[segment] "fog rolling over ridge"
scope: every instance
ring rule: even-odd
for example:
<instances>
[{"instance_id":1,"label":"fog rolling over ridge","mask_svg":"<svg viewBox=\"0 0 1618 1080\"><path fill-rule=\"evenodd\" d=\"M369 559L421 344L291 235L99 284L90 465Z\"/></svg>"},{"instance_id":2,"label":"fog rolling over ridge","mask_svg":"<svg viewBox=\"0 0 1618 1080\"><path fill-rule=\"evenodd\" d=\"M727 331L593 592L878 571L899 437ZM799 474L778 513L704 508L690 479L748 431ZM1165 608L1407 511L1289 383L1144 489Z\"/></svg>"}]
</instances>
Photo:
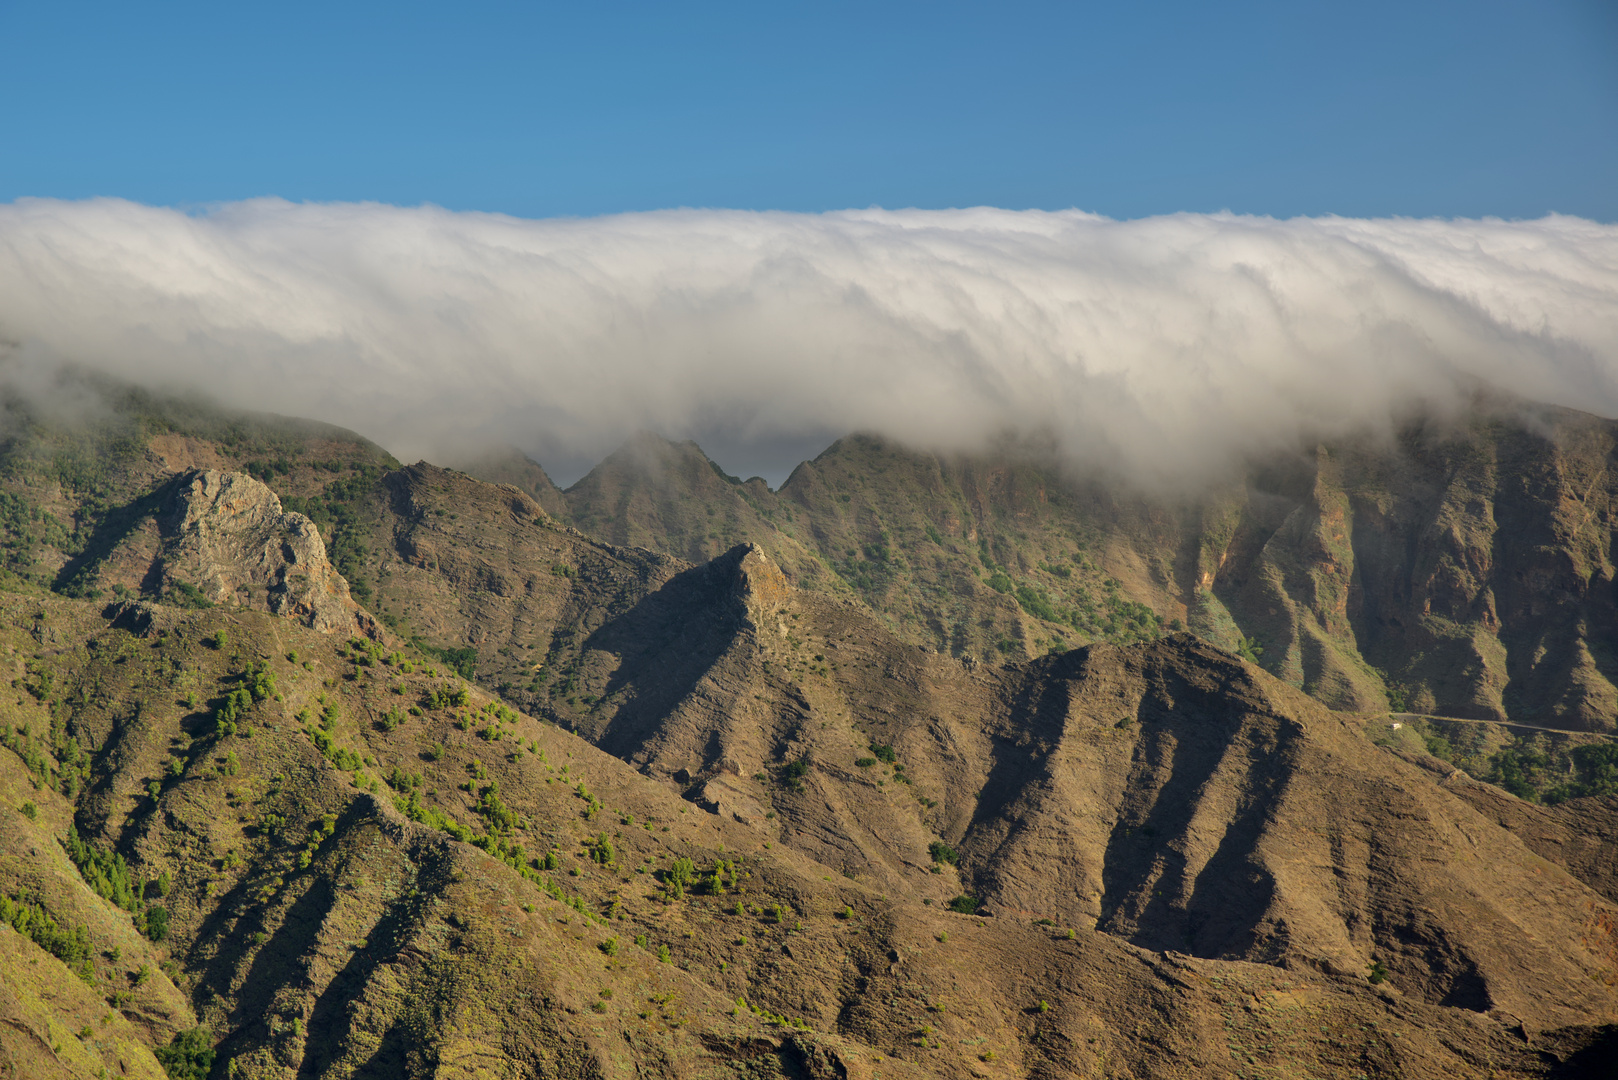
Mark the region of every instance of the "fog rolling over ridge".
<instances>
[{"instance_id":1,"label":"fog rolling over ridge","mask_svg":"<svg viewBox=\"0 0 1618 1080\"><path fill-rule=\"evenodd\" d=\"M820 215L693 210L534 221L425 207L248 200L193 214L108 199L75 202L29 199L0 207L0 332L18 365L69 361L159 389L196 389L231 404L323 419L360 430L403 458L453 459L499 442L522 447L565 478L642 428L698 440L731 470L781 479L801 454L851 430L872 430L927 449L970 449L1005 431L1051 431L1065 456L1146 483L1192 486L1245 458L1310 437L1383 426L1413 405L1454 406L1479 380L1524 397L1618 415L1618 227L1563 216L1525 222L1265 218L1186 214L1119 222L1075 211L848 211Z\"/></svg>"}]
</instances>

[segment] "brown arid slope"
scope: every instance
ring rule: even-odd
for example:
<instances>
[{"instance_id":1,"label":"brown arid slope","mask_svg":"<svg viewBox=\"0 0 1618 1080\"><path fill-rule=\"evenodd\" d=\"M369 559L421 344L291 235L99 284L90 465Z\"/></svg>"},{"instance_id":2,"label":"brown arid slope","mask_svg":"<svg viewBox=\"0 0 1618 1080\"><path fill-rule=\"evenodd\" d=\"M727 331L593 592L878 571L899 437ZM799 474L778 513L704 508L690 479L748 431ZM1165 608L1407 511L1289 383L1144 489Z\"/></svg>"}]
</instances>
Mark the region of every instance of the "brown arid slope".
<instances>
[{"instance_id":1,"label":"brown arid slope","mask_svg":"<svg viewBox=\"0 0 1618 1080\"><path fill-rule=\"evenodd\" d=\"M673 779L697 802L873 886L945 902L964 889L999 914L1097 929L1148 948L1354 974L1380 960L1403 992L1437 1004L1504 1012L1552 1027L1613 1009L1614 909L1607 899L1435 782L1430 774L1368 741L1361 727L1256 668L1184 634L1132 647L1097 645L1018 667L982 668L902 643L851 605L793 589L758 549L741 548L683 575L584 641L578 668L598 703L578 731L651 775Z\"/></svg>"},{"instance_id":2,"label":"brown arid slope","mask_svg":"<svg viewBox=\"0 0 1618 1080\"><path fill-rule=\"evenodd\" d=\"M816 507L816 490L827 489L817 520L834 518L829 492L848 496L843 517L866 516L853 539L866 544L886 531L913 576L951 551L958 597L971 598L960 568L982 575L962 541L1005 570L1028 615L1042 597L1060 613L1100 607L1096 586L1073 569L1075 559L1097 565L1123 595L1233 651L1246 648L1271 672L1338 708L1398 707L1452 716L1506 719L1574 729L1610 730L1618 717L1618 690L1613 689L1613 512L1618 500L1614 423L1574 411L1482 401L1475 412L1457 422L1408 425L1396 438L1330 445L1253 470L1242 484L1181 501L1130 498L1121 486L1065 479L1058 469L1009 459L999 467L933 458L936 481L923 482L924 459L869 440L835 446L788 481L781 496Z\"/></svg>"},{"instance_id":3,"label":"brown arid slope","mask_svg":"<svg viewBox=\"0 0 1618 1080\"><path fill-rule=\"evenodd\" d=\"M1595 980L1583 999L1600 1003L1564 1024L1576 987L1519 1016L1438 1005L1402 968L1380 986L1355 972L1158 952L1096 929L1043 923L1000 902L980 916L948 912L929 892L856 881L753 825L692 806L676 789L554 726L520 715L427 662L240 607L194 611L153 604L114 625L92 604L40 594L0 595L0 655L12 656L18 688L0 702L9 748L0 752L0 864L6 896L38 905L88 943L88 968L68 949L66 962L15 930L0 929L7 1015L24 1018L0 1028L0 1051L16 1076L154 1075L152 1052L210 1046L212 1077L668 1076L672 1077L1571 1076L1598 1051L1610 1011ZM739 597L744 607L774 604L788 623L797 599L764 583ZM83 875L66 856L70 826L82 835L81 864L127 868ZM89 887L131 885L124 907ZM820 791L820 770L805 775L805 795Z\"/></svg>"},{"instance_id":4,"label":"brown arid slope","mask_svg":"<svg viewBox=\"0 0 1618 1080\"><path fill-rule=\"evenodd\" d=\"M362 536L375 580L378 613L401 634L444 648L470 650L478 680L518 701L567 684L567 671L556 659L562 643L592 629L658 587L686 564L646 549L622 548L597 542L549 517L537 502L515 487L483 484L464 474L420 463L389 474L379 482L379 505ZM556 707L566 708L566 694L560 694Z\"/></svg>"},{"instance_id":5,"label":"brown arid slope","mask_svg":"<svg viewBox=\"0 0 1618 1080\"><path fill-rule=\"evenodd\" d=\"M157 592L172 582L145 578L165 543L160 518L173 503L177 478L210 470L245 473L273 488L285 511L305 514L324 530L328 556L361 606L369 600L366 554L343 537L354 514L354 496L399 463L369 441L343 429L307 421L223 410L201 403L162 398L87 377L64 375L54 397L78 403L69 414L43 409L0 385L0 573L68 595L89 598Z\"/></svg>"},{"instance_id":6,"label":"brown arid slope","mask_svg":"<svg viewBox=\"0 0 1618 1080\"><path fill-rule=\"evenodd\" d=\"M1436 759L1426 757L1411 759L1441 776L1443 785L1477 809L1481 815L1509 830L1536 854L1560 866L1611 901L1618 903L1618 796L1576 798L1551 806L1541 806L1515 797L1495 785L1482 783Z\"/></svg>"}]
</instances>

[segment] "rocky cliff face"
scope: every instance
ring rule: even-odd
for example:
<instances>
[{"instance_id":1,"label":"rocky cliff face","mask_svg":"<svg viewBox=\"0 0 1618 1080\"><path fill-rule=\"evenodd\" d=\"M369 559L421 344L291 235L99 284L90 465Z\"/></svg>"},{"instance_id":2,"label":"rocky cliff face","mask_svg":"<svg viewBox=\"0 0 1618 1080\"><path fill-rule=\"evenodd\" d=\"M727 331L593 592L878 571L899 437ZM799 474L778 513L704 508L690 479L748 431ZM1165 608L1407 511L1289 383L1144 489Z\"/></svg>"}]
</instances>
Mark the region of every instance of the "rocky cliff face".
<instances>
[{"instance_id":1,"label":"rocky cliff face","mask_svg":"<svg viewBox=\"0 0 1618 1080\"><path fill-rule=\"evenodd\" d=\"M162 543L158 564L152 569L167 590L184 584L200 590L210 601L255 607L293 619L321 632L381 636L377 621L352 600L347 581L332 567L317 526L304 514L284 512L277 496L264 484L244 474L206 470L181 477L174 485L170 506L158 520Z\"/></svg>"},{"instance_id":2,"label":"rocky cliff face","mask_svg":"<svg viewBox=\"0 0 1618 1080\"><path fill-rule=\"evenodd\" d=\"M1250 487L1233 505L1224 529L1201 530L1195 588L1186 594L1191 624L1217 641L1221 622L1264 644L1264 666L1330 703L1349 708L1380 707L1379 685L1411 709L1465 717L1505 719L1576 730L1612 730L1618 717L1612 546L1615 520L1614 425L1579 413L1517 406L1454 426L1411 428L1393 445L1353 445L1320 449L1292 480Z\"/></svg>"}]
</instances>

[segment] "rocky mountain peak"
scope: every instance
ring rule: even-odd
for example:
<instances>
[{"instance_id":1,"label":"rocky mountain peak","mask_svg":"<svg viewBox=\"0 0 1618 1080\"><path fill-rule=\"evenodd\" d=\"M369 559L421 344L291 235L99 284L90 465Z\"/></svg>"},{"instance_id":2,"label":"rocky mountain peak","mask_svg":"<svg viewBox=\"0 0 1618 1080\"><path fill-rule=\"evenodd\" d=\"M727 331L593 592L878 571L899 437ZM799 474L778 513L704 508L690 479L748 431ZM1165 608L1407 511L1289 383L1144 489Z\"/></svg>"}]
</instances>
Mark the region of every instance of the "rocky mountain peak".
<instances>
[{"instance_id":1,"label":"rocky mountain peak","mask_svg":"<svg viewBox=\"0 0 1618 1080\"><path fill-rule=\"evenodd\" d=\"M753 543L745 543L734 548L726 557L735 559L737 589L744 603L755 613L774 611L786 602L792 587L779 567L769 557L762 547Z\"/></svg>"},{"instance_id":2,"label":"rocky mountain peak","mask_svg":"<svg viewBox=\"0 0 1618 1080\"><path fill-rule=\"evenodd\" d=\"M168 513L158 521L164 542L157 572L168 589L185 582L214 603L240 603L291 618L323 633L360 633L376 639L382 632L375 619L352 599L348 583L331 564L317 525L304 514L285 511L277 495L263 483L243 473L207 469L193 472L177 480Z\"/></svg>"}]
</instances>

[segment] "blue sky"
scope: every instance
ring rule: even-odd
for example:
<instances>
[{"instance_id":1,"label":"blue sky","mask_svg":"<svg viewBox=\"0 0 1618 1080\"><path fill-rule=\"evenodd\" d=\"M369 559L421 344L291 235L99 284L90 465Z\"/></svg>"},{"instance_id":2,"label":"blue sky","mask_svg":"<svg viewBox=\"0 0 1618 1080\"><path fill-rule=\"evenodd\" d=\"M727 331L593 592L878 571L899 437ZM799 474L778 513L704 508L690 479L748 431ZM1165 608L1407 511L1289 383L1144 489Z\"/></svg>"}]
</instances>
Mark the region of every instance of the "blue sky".
<instances>
[{"instance_id":1,"label":"blue sky","mask_svg":"<svg viewBox=\"0 0 1618 1080\"><path fill-rule=\"evenodd\" d=\"M298 201L373 200L546 217L687 206L816 210L849 207L1076 207L1116 217L1224 209L1281 216L1304 214L1533 217L1552 211L1618 221L1618 20L1611 0L1437 3L833 4L46 4L0 0L0 38L9 43L0 88L0 198L114 196L181 207L271 194Z\"/></svg>"}]
</instances>

